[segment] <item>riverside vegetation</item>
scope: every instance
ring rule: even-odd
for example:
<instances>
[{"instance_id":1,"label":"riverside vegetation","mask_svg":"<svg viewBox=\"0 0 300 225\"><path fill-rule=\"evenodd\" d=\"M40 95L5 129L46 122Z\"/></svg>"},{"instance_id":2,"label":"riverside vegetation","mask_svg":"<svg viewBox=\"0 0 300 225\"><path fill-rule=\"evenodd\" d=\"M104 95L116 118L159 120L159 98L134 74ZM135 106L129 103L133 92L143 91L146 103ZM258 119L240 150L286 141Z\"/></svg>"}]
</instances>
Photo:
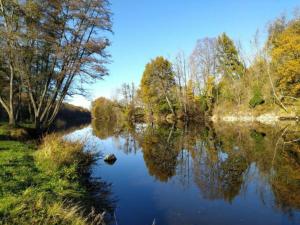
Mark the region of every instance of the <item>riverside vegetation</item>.
<instances>
[{"instance_id":1,"label":"riverside vegetation","mask_svg":"<svg viewBox=\"0 0 300 225\"><path fill-rule=\"evenodd\" d=\"M157 57L146 65L139 88L137 88L132 84L124 84L119 90L120 97L113 100L100 99L95 101L93 112L99 111L95 117L120 117L120 113L130 120L135 121L135 115L140 118L143 113L145 121L173 121L177 120L190 121L199 121L209 117L219 119L225 116L244 116L247 121L251 117L265 116L266 119L274 120L283 119L299 119L300 109L300 18L298 14L289 20L282 16L269 25L267 40L265 44L260 46L258 33L252 42L254 52L252 57L245 57L241 47L235 44L225 32L216 38L205 38L198 41L193 52L187 59L183 53L178 54L173 63L163 57ZM111 115L113 110L116 115Z\"/></svg>"},{"instance_id":2,"label":"riverside vegetation","mask_svg":"<svg viewBox=\"0 0 300 225\"><path fill-rule=\"evenodd\" d=\"M85 151L83 142L72 142L65 140L59 135L53 134L45 137L37 150L36 143L21 143L17 141L9 140L4 140L0 141L0 159L1 175L0 212L1 224L99 224L105 224L113 208L113 202L110 198L109 186L100 180L90 178L90 167L98 157L96 153ZM0 127L1 134L3 134L3 126ZM106 215L102 212L107 211Z\"/></svg>"}]
</instances>

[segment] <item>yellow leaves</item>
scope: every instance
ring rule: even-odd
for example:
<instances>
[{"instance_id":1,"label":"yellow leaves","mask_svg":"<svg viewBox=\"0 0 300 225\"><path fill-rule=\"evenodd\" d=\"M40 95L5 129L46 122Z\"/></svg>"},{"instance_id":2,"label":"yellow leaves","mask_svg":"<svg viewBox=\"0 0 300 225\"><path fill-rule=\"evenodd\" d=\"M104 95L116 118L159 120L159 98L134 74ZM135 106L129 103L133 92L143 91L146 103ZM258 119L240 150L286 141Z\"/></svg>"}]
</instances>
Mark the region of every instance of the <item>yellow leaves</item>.
<instances>
[{"instance_id":1,"label":"yellow leaves","mask_svg":"<svg viewBox=\"0 0 300 225\"><path fill-rule=\"evenodd\" d=\"M299 79L300 73L300 20L296 20L289 24L283 32L279 34L277 38L274 41L274 47L271 52L272 59L272 63L274 67L274 70L278 78L278 86L281 91L286 95L292 95L296 97L300 95L300 77Z\"/></svg>"}]
</instances>

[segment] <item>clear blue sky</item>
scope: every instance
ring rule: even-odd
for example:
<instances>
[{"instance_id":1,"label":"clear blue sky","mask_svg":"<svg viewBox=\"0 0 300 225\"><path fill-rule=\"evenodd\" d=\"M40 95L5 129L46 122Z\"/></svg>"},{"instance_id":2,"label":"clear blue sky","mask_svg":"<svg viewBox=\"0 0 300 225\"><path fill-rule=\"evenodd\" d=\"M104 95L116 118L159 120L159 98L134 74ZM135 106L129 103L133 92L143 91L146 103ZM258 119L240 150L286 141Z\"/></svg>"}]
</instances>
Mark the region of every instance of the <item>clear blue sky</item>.
<instances>
[{"instance_id":1,"label":"clear blue sky","mask_svg":"<svg viewBox=\"0 0 300 225\"><path fill-rule=\"evenodd\" d=\"M112 45L109 49L109 52L112 56L112 62L108 67L111 74L103 80L89 87L91 94L89 100L102 96L111 97L115 89L119 87L123 82L135 82L138 86L146 63L155 57L161 55L172 59L180 50L184 51L187 55L190 54L197 40L206 37L217 37L220 33L225 32L236 41L240 41L245 49L249 49L249 43L258 29L265 32L267 23L284 13L289 14L293 13L294 9L300 6L300 0L112 0L113 24L114 35L111 37ZM75 98L72 103L87 107L89 102L80 98Z\"/></svg>"}]
</instances>

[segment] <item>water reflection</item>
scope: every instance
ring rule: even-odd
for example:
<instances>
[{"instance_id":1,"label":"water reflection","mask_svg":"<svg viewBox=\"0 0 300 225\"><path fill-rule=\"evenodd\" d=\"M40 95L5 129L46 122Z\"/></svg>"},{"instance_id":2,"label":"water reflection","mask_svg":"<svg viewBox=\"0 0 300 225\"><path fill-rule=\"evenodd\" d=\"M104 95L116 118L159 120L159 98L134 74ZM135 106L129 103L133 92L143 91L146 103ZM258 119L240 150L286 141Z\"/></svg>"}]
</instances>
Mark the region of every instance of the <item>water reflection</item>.
<instances>
[{"instance_id":1,"label":"water reflection","mask_svg":"<svg viewBox=\"0 0 300 225\"><path fill-rule=\"evenodd\" d=\"M296 125L282 125L278 127L271 127L259 125L232 125L224 124L188 126L177 124L172 125L140 124L136 125L109 123L93 121L93 133L102 140L113 136L116 145L126 154L141 152L150 176L163 183L167 183L172 180L184 189L194 186L198 188L203 199L212 200L222 200L231 204L238 196L246 195L250 185L253 186L263 205L269 206L282 213L288 214L291 219L296 212L299 220L300 200L300 128Z\"/></svg>"}]
</instances>

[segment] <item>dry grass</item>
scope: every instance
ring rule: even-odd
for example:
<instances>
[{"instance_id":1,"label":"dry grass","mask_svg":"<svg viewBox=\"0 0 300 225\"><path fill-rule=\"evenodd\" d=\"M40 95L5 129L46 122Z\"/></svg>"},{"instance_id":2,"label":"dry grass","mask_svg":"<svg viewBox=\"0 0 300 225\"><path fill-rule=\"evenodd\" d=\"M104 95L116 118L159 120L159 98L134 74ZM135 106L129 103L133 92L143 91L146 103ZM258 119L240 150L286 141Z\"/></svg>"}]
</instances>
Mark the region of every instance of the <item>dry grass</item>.
<instances>
[{"instance_id":1,"label":"dry grass","mask_svg":"<svg viewBox=\"0 0 300 225\"><path fill-rule=\"evenodd\" d=\"M75 164L78 165L78 169L84 170L84 169L92 164L96 159L96 154L92 152L84 151L84 142L77 141L75 142L71 142L56 134L52 134L44 137L40 149L36 154L38 162L42 162L42 164L48 166L48 169L55 170L59 169L63 167L70 166ZM80 172L85 172L83 171L77 171Z\"/></svg>"}]
</instances>

